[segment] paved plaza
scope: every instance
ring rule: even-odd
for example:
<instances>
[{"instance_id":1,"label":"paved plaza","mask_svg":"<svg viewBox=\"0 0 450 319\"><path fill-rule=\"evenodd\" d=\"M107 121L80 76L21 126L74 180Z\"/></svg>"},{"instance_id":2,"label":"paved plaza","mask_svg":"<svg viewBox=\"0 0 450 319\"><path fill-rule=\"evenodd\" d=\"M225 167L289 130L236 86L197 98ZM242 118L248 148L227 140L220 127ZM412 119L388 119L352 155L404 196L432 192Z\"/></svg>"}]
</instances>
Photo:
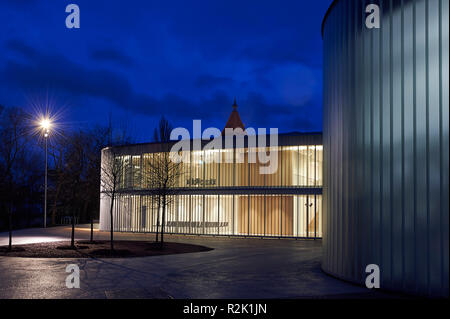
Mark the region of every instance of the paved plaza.
<instances>
[{"instance_id":1,"label":"paved plaza","mask_svg":"<svg viewBox=\"0 0 450 319\"><path fill-rule=\"evenodd\" d=\"M0 257L0 298L247 298L350 298L399 297L395 295L377 292L336 279L323 273L320 268L321 250L321 241L233 238L167 235L167 241L171 241L204 245L215 249L205 252L133 258L107 259L67 259ZM27 229L14 232L14 244L20 244L47 241L69 240L70 228L62 226L44 229ZM68 264L77 264L80 268L81 285L79 289L68 289L65 284L66 274L65 269ZM154 240L154 234L115 233L115 239L120 240ZM89 239L89 228L77 228L75 236L79 239ZM95 239L108 239L109 233L96 230ZM0 245L7 245L7 233L0 233Z\"/></svg>"}]
</instances>

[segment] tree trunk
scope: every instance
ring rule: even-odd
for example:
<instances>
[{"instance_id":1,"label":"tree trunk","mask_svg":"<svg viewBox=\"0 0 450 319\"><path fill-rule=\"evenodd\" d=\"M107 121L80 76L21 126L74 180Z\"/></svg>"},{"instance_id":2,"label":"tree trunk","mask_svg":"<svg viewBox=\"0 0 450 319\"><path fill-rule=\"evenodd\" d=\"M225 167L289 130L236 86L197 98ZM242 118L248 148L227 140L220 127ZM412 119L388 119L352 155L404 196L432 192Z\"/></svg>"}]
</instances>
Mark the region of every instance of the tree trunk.
<instances>
[{"instance_id":1,"label":"tree trunk","mask_svg":"<svg viewBox=\"0 0 450 319\"><path fill-rule=\"evenodd\" d=\"M89 204L88 200L84 200L84 203L82 213L80 211L79 218L79 219L84 221L85 220L87 219L88 213L88 208ZM83 216L83 218L80 217ZM90 218L90 213L89 216Z\"/></svg>"},{"instance_id":2,"label":"tree trunk","mask_svg":"<svg viewBox=\"0 0 450 319\"><path fill-rule=\"evenodd\" d=\"M56 224L57 205L58 199L61 191L61 187L62 183L60 179L59 174L58 176L57 185L55 193L51 215L51 222L53 226ZM60 174L60 172L57 173Z\"/></svg>"},{"instance_id":3,"label":"tree trunk","mask_svg":"<svg viewBox=\"0 0 450 319\"><path fill-rule=\"evenodd\" d=\"M92 214L91 216L91 231L90 240L91 244L93 242L94 228L94 224Z\"/></svg>"},{"instance_id":4,"label":"tree trunk","mask_svg":"<svg viewBox=\"0 0 450 319\"><path fill-rule=\"evenodd\" d=\"M51 214L51 224L54 226L56 223L56 219L57 203L57 199L59 195L59 187L58 185L56 192L55 191L55 196L52 207Z\"/></svg>"},{"instance_id":5,"label":"tree trunk","mask_svg":"<svg viewBox=\"0 0 450 319\"><path fill-rule=\"evenodd\" d=\"M52 208L51 215L51 225L54 226L56 221L56 204L55 202Z\"/></svg>"},{"instance_id":6,"label":"tree trunk","mask_svg":"<svg viewBox=\"0 0 450 319\"><path fill-rule=\"evenodd\" d=\"M159 220L161 201L159 195L158 196L158 203L157 216L157 220L156 237L156 242L158 242L159 227L159 223L160 219Z\"/></svg>"},{"instance_id":7,"label":"tree trunk","mask_svg":"<svg viewBox=\"0 0 450 319\"><path fill-rule=\"evenodd\" d=\"M71 242L71 247L74 248L75 248L75 244L74 240L75 234L75 211L76 210L72 209L72 225Z\"/></svg>"},{"instance_id":8,"label":"tree trunk","mask_svg":"<svg viewBox=\"0 0 450 319\"><path fill-rule=\"evenodd\" d=\"M115 251L114 250L113 237L113 208L115 196L115 192L114 189L111 197L110 214L110 240L111 252Z\"/></svg>"},{"instance_id":9,"label":"tree trunk","mask_svg":"<svg viewBox=\"0 0 450 319\"><path fill-rule=\"evenodd\" d=\"M13 208L9 207L9 212L8 216L9 222L9 241L8 250L11 251L12 249L12 209Z\"/></svg>"},{"instance_id":10,"label":"tree trunk","mask_svg":"<svg viewBox=\"0 0 450 319\"><path fill-rule=\"evenodd\" d=\"M165 219L166 203L166 199L164 194L162 202L162 217L161 234L161 243L160 247L162 250L164 243L164 238Z\"/></svg>"}]
</instances>

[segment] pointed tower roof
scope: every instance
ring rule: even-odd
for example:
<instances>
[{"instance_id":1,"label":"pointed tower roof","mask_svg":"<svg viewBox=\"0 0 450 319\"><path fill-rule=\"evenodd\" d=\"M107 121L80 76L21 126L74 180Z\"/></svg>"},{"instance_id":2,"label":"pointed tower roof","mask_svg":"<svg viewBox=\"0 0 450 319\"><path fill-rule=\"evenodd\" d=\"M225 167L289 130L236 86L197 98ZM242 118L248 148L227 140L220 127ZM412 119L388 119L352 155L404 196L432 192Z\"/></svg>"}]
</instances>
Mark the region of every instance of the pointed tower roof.
<instances>
[{"instance_id":1,"label":"pointed tower roof","mask_svg":"<svg viewBox=\"0 0 450 319\"><path fill-rule=\"evenodd\" d=\"M233 109L227 122L223 130L222 131L222 135L226 134L225 133L225 128L230 128L234 129L236 128L240 128L245 131L245 127L241 120L241 119L237 110L237 107L236 98L234 98Z\"/></svg>"}]
</instances>

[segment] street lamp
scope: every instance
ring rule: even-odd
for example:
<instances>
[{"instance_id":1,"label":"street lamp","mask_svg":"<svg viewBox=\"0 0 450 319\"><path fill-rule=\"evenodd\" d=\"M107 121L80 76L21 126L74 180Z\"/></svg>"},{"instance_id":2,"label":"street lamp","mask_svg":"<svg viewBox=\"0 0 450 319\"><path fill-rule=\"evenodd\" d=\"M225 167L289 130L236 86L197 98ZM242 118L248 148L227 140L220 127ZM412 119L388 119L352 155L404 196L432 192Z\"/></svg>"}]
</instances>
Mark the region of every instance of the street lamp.
<instances>
[{"instance_id":1,"label":"street lamp","mask_svg":"<svg viewBox=\"0 0 450 319\"><path fill-rule=\"evenodd\" d=\"M51 126L51 123L49 119L43 119L40 123L41 128L44 132L45 144L45 180L44 201L44 228L46 228L47 208L47 170L48 172L47 158L48 150L47 152L48 142L49 130Z\"/></svg>"}]
</instances>

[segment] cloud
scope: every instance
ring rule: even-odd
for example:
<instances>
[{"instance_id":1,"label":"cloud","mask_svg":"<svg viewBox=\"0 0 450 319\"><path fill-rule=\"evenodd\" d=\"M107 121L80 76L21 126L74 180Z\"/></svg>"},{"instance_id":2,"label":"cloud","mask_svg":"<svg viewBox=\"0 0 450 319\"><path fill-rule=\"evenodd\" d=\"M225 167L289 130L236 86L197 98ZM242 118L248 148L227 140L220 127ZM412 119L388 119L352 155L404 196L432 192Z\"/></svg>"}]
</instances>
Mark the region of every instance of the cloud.
<instances>
[{"instance_id":1,"label":"cloud","mask_svg":"<svg viewBox=\"0 0 450 319\"><path fill-rule=\"evenodd\" d=\"M195 86L202 88L208 88L209 93L193 97L182 96L173 90L158 97L144 92L139 92L129 81L124 73L74 62L62 55L44 53L36 50L19 40L10 40L5 44L11 53L17 53L23 58L19 59L12 57L8 58L0 72L0 80L5 86L27 90L44 90L49 88L66 93L75 98L90 98L103 100L131 113L135 116L143 115L154 119L164 114L176 125L183 125L190 128L192 119L203 119L206 126L215 126L221 129L230 114L234 93L230 89L235 81L230 77L223 77L206 74L195 77ZM316 131L321 130L321 99L319 94L295 97L295 104L290 99L268 99L266 95L257 91L251 91L238 98L238 109L246 126L259 127L278 127L280 132L297 131ZM287 83L282 82L284 72L282 67L267 73L284 87L292 87L291 83L296 83L297 74L304 71L290 68L292 75Z\"/></svg>"},{"instance_id":2,"label":"cloud","mask_svg":"<svg viewBox=\"0 0 450 319\"><path fill-rule=\"evenodd\" d=\"M223 3L215 1L189 3L186 8L181 4L182 10L172 11L173 4L161 7L158 13L169 17L167 23L170 33L184 44L186 48L200 52L208 61L214 61L230 58L236 61L243 59L256 62L261 61L268 63L305 63L315 67L321 67L322 61L321 57L322 43L320 31L321 21L330 1L285 1L281 3L270 1L228 1Z\"/></svg>"},{"instance_id":3,"label":"cloud","mask_svg":"<svg viewBox=\"0 0 450 319\"><path fill-rule=\"evenodd\" d=\"M232 85L234 84L234 80L228 77L222 77L206 74L204 75L198 76L195 82L196 87L201 88L211 88L223 85Z\"/></svg>"},{"instance_id":4,"label":"cloud","mask_svg":"<svg viewBox=\"0 0 450 319\"><path fill-rule=\"evenodd\" d=\"M96 61L103 61L112 62L116 63L125 67L129 67L133 65L133 63L132 59L128 56L115 49L109 48L105 48L107 49L97 49L92 51L91 54L91 58Z\"/></svg>"},{"instance_id":5,"label":"cloud","mask_svg":"<svg viewBox=\"0 0 450 319\"><path fill-rule=\"evenodd\" d=\"M20 54L25 57L29 58L33 58L37 53L37 51L32 47L17 39L10 39L5 42L5 47L10 50Z\"/></svg>"},{"instance_id":6,"label":"cloud","mask_svg":"<svg viewBox=\"0 0 450 319\"><path fill-rule=\"evenodd\" d=\"M268 128L273 127L279 128L279 132L302 131L322 131L321 114L322 110L319 103L313 99L306 100L303 104L294 105L283 103L269 103L263 95L258 93L250 93L247 98L238 103L241 117L246 127L250 126L255 128L260 127Z\"/></svg>"},{"instance_id":7,"label":"cloud","mask_svg":"<svg viewBox=\"0 0 450 319\"><path fill-rule=\"evenodd\" d=\"M9 49L22 54L26 56L26 61L8 60L1 72L2 82L9 86L31 91L47 89L60 90L76 97L86 97L101 98L122 108L139 114L151 116L163 114L179 119L186 118L208 118L213 117L214 113L204 111L216 109L218 105L232 104L224 93L216 91L214 94L198 103L179 96L173 93L166 94L159 99L147 94L135 91L125 76L120 73L105 69L95 69L73 62L61 55L48 55L33 50L25 44L15 41L8 44Z\"/></svg>"}]
</instances>

